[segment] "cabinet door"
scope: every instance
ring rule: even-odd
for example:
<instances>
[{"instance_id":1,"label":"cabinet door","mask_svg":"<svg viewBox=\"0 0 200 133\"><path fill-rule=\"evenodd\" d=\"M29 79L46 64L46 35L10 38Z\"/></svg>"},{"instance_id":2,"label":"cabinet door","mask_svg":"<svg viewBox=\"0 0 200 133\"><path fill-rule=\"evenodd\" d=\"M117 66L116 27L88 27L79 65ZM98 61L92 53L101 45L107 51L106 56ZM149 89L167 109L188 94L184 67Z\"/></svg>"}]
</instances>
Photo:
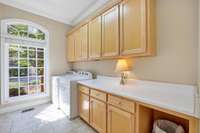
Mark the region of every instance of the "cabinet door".
<instances>
[{"instance_id":1,"label":"cabinet door","mask_svg":"<svg viewBox=\"0 0 200 133\"><path fill-rule=\"evenodd\" d=\"M146 6L146 0L124 0L120 5L120 14L121 34L121 55L131 55L145 53L146 49Z\"/></svg>"},{"instance_id":2,"label":"cabinet door","mask_svg":"<svg viewBox=\"0 0 200 133\"><path fill-rule=\"evenodd\" d=\"M115 56L119 55L119 7L118 5L105 12L102 16L102 56L106 57Z\"/></svg>"},{"instance_id":3,"label":"cabinet door","mask_svg":"<svg viewBox=\"0 0 200 133\"><path fill-rule=\"evenodd\" d=\"M75 46L75 59L76 61L81 60L81 33L79 28L76 32L75 30L74 36Z\"/></svg>"},{"instance_id":4,"label":"cabinet door","mask_svg":"<svg viewBox=\"0 0 200 133\"><path fill-rule=\"evenodd\" d=\"M82 26L80 30L81 34L81 60L87 60L88 56L88 24L84 25L83 28Z\"/></svg>"},{"instance_id":5,"label":"cabinet door","mask_svg":"<svg viewBox=\"0 0 200 133\"><path fill-rule=\"evenodd\" d=\"M67 39L67 43L68 41L67 46L67 58L69 62L76 60L75 59L75 46L74 35L72 34L68 36Z\"/></svg>"},{"instance_id":6,"label":"cabinet door","mask_svg":"<svg viewBox=\"0 0 200 133\"><path fill-rule=\"evenodd\" d=\"M135 131L134 119L134 115L125 111L119 109L110 105L108 107L108 133L134 133Z\"/></svg>"},{"instance_id":7,"label":"cabinet door","mask_svg":"<svg viewBox=\"0 0 200 133\"><path fill-rule=\"evenodd\" d=\"M103 102L95 99L93 98L91 98L90 101L90 125L94 128L100 133L106 133L106 103Z\"/></svg>"},{"instance_id":8,"label":"cabinet door","mask_svg":"<svg viewBox=\"0 0 200 133\"><path fill-rule=\"evenodd\" d=\"M89 22L89 58L92 59L96 59L100 58L101 54L101 16L98 17Z\"/></svg>"},{"instance_id":9,"label":"cabinet door","mask_svg":"<svg viewBox=\"0 0 200 133\"><path fill-rule=\"evenodd\" d=\"M83 93L79 92L79 116L84 120L89 123L89 96Z\"/></svg>"}]
</instances>

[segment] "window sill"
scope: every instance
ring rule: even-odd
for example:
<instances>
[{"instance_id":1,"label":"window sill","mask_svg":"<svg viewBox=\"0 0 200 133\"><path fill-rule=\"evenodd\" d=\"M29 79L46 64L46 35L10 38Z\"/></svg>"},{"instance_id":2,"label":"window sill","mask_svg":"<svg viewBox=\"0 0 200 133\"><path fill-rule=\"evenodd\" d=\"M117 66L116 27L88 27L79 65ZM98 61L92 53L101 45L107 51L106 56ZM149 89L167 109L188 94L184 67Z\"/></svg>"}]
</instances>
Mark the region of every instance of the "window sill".
<instances>
[{"instance_id":1,"label":"window sill","mask_svg":"<svg viewBox=\"0 0 200 133\"><path fill-rule=\"evenodd\" d=\"M3 104L8 104L22 102L33 100L39 99L42 98L48 97L50 96L46 93L42 93L44 94L37 94L29 95L25 96L17 97L10 98L6 100L1 104L5 105Z\"/></svg>"}]
</instances>

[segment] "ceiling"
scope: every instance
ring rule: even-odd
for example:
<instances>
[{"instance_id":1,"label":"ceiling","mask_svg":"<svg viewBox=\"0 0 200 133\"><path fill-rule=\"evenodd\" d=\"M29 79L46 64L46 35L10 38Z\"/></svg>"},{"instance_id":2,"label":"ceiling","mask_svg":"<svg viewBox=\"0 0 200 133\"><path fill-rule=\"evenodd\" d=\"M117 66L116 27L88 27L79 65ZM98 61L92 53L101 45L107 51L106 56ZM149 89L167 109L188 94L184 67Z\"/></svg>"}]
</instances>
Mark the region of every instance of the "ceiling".
<instances>
[{"instance_id":1,"label":"ceiling","mask_svg":"<svg viewBox=\"0 0 200 133\"><path fill-rule=\"evenodd\" d=\"M15 7L32 13L49 18L63 23L71 25L75 25L88 16L93 12L99 8L103 5L110 0L0 0L0 4L1 3Z\"/></svg>"}]
</instances>

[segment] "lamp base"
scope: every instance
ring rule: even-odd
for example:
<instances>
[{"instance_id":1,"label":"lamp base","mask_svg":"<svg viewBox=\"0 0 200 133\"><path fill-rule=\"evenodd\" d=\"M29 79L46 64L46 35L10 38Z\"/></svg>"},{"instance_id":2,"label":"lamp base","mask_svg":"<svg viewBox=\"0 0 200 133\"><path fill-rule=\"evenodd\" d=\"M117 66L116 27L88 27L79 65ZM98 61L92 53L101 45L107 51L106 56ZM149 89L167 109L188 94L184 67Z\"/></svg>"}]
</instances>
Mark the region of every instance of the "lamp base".
<instances>
[{"instance_id":1,"label":"lamp base","mask_svg":"<svg viewBox=\"0 0 200 133\"><path fill-rule=\"evenodd\" d=\"M121 74L121 78L120 83L121 85L125 85L127 78L127 76L125 72L122 72Z\"/></svg>"}]
</instances>

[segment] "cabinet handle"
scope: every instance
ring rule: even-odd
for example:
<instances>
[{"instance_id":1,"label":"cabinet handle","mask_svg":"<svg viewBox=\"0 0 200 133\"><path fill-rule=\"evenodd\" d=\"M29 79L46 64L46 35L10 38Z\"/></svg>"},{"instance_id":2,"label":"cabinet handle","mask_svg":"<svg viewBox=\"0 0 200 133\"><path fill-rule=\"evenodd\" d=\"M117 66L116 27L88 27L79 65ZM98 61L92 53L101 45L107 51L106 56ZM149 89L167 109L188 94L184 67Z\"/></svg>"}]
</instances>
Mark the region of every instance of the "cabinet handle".
<instances>
[{"instance_id":1,"label":"cabinet handle","mask_svg":"<svg viewBox=\"0 0 200 133\"><path fill-rule=\"evenodd\" d=\"M100 96L99 92L98 94L97 92L96 96Z\"/></svg>"},{"instance_id":2,"label":"cabinet handle","mask_svg":"<svg viewBox=\"0 0 200 133\"><path fill-rule=\"evenodd\" d=\"M122 102L118 102L119 105L122 105Z\"/></svg>"}]
</instances>

